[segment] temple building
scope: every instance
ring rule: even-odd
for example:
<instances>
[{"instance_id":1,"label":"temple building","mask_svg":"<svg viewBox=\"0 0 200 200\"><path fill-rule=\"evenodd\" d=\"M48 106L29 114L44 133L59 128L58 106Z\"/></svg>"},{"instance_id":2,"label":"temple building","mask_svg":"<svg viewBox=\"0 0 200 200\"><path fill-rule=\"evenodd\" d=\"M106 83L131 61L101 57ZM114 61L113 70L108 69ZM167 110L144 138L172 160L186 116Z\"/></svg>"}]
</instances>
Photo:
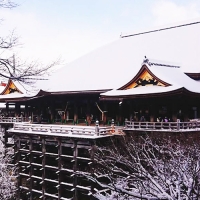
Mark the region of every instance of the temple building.
<instances>
[{"instance_id":1,"label":"temple building","mask_svg":"<svg viewBox=\"0 0 200 200\"><path fill-rule=\"evenodd\" d=\"M191 132L196 134L195 138L199 138L200 123L196 121L186 122L191 120L200 118L200 23L194 23L186 25L179 25L162 29L127 35L121 35L120 39L105 46L101 47L58 70L46 80L37 81L36 85L31 88L10 79L7 84L0 87L0 103L5 104L1 109L0 118L0 127L5 133L5 143L8 147L9 138L14 138L12 145L14 144L15 163L18 167L17 174L17 198L22 200L33 199L71 199L78 200L83 199L93 200L93 194L102 190L93 183L80 176L85 172L95 175L94 170L95 165L94 156L97 147L109 145L113 138L121 137L122 133L137 129L141 131L160 132L168 131L172 135ZM31 121L34 123L20 123L25 121ZM54 125L53 123L62 124L64 125ZM70 124L86 126L73 126ZM117 127L113 124L118 125L124 127ZM123 130L122 132L116 130Z\"/></svg>"},{"instance_id":2,"label":"temple building","mask_svg":"<svg viewBox=\"0 0 200 200\"><path fill-rule=\"evenodd\" d=\"M15 105L17 115L19 116L21 112L21 106L23 105L23 114L26 118L31 117L34 122L43 123L69 123L91 125L97 118L101 124L109 124L113 118L118 125L123 125L126 118L135 121L145 120L146 121L154 121L166 118L171 121L179 120L184 121L200 117L200 59L199 55L200 41L199 37L200 33L200 23L194 23L186 25L179 25L165 29L127 35L121 35L120 39L95 50L68 64L50 76L48 80L38 81L36 85L37 90L27 92L26 90L22 90L20 86L10 81L0 96L0 102L5 102L7 110L9 112L9 105Z\"/></svg>"}]
</instances>

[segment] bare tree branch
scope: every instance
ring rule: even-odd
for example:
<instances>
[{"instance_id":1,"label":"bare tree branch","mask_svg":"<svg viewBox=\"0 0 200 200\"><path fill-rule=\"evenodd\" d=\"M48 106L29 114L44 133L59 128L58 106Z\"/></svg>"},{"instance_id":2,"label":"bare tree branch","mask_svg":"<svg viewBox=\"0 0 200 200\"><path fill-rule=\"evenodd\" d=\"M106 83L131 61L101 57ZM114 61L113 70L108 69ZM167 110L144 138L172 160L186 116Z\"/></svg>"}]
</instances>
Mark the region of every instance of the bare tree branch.
<instances>
[{"instance_id":1,"label":"bare tree branch","mask_svg":"<svg viewBox=\"0 0 200 200\"><path fill-rule=\"evenodd\" d=\"M26 62L22 62L19 58L14 55L13 50L19 43L18 42L18 38L15 36L14 31L11 34L6 37L1 37L0 35L0 76L7 79L11 79L28 84L32 84L38 80L44 80L43 75L47 76L51 68L59 64L59 59L47 65L42 65L42 64L35 61L35 62L28 63ZM18 5L13 2L9 0L0 0L0 8L14 8Z\"/></svg>"},{"instance_id":2,"label":"bare tree branch","mask_svg":"<svg viewBox=\"0 0 200 200\"><path fill-rule=\"evenodd\" d=\"M17 4L9 0L0 0L0 8L10 8L8 9L14 8L18 5Z\"/></svg>"}]
</instances>

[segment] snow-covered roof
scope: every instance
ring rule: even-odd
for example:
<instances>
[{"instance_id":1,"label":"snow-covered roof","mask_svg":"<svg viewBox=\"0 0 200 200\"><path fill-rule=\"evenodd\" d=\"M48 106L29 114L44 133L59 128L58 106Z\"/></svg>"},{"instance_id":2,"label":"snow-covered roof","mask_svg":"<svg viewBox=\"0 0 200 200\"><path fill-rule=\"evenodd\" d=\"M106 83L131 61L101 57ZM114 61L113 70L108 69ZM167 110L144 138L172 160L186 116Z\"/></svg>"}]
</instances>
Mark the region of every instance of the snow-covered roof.
<instances>
[{"instance_id":1,"label":"snow-covered roof","mask_svg":"<svg viewBox=\"0 0 200 200\"><path fill-rule=\"evenodd\" d=\"M12 93L4 95L0 95L0 99L2 100L7 99L11 99L22 98L31 97L34 95L23 94L15 92L13 93Z\"/></svg>"},{"instance_id":2,"label":"snow-covered roof","mask_svg":"<svg viewBox=\"0 0 200 200\"><path fill-rule=\"evenodd\" d=\"M200 72L200 58L199 54L200 50L200 24L193 24L195 25L186 26L160 31L128 37L121 38L116 41L97 49L90 53L80 58L60 69L51 76L48 81L40 81L39 88L45 91L53 92L70 91L97 90L110 89L117 88L127 83L139 71L142 62L145 55L149 58L157 59L163 61L169 61L173 63L179 63L183 72Z\"/></svg>"},{"instance_id":3,"label":"snow-covered roof","mask_svg":"<svg viewBox=\"0 0 200 200\"><path fill-rule=\"evenodd\" d=\"M16 80L12 80L10 79L6 85L7 86L1 86L2 88L2 90L0 90L0 100L4 102L8 100L8 101L11 100L26 98L32 97L38 94L38 90L36 91L32 89L33 88L29 86L19 82Z\"/></svg>"},{"instance_id":4,"label":"snow-covered roof","mask_svg":"<svg viewBox=\"0 0 200 200\"><path fill-rule=\"evenodd\" d=\"M0 93L2 93L5 88L5 86L0 85Z\"/></svg>"},{"instance_id":5,"label":"snow-covered roof","mask_svg":"<svg viewBox=\"0 0 200 200\"><path fill-rule=\"evenodd\" d=\"M187 76L186 74L182 72L181 68L166 67L160 66L154 66L154 65L150 67L149 68L154 75L158 77L164 81L169 83L170 84L175 87L183 87L189 91L197 93L200 93L200 86L199 82L196 81Z\"/></svg>"},{"instance_id":6,"label":"snow-covered roof","mask_svg":"<svg viewBox=\"0 0 200 200\"><path fill-rule=\"evenodd\" d=\"M174 91L182 88L195 93L200 93L200 81L194 81L182 72L200 73L200 58L199 54L200 50L200 23L195 24L186 26L182 26L178 28L170 28L166 30L153 32L144 34L140 34L133 36L121 38L109 44L99 48L85 55L61 68L49 77L49 80L42 80L38 81L35 90L31 89L27 90L27 87L14 82L19 90L23 91L22 94L17 94L1 95L0 99L8 99L30 97L36 98L40 95L39 91L51 94L57 93L58 94L74 92L95 91L103 91L111 90L101 95L110 96L118 96L140 94L150 94ZM131 81L140 69L145 56L152 59L160 60L153 63L167 63L176 67L169 67L157 65L153 65L146 63L148 68L156 77L170 85L166 87L157 86L149 87L148 90L144 87L140 87L126 90L117 90ZM176 66L182 66L179 68Z\"/></svg>"},{"instance_id":7,"label":"snow-covered roof","mask_svg":"<svg viewBox=\"0 0 200 200\"><path fill-rule=\"evenodd\" d=\"M172 86L165 87L157 86L148 87L150 86L143 86L145 87L140 87L124 90L119 90L113 89L113 90L100 94L103 96L113 97L114 96L129 96L134 95L149 94L153 94L169 92L177 90L181 88L182 87Z\"/></svg>"},{"instance_id":8,"label":"snow-covered roof","mask_svg":"<svg viewBox=\"0 0 200 200\"><path fill-rule=\"evenodd\" d=\"M153 75L163 81L169 84L169 86L163 87L165 86L152 85L148 85L122 90L117 88L107 92L100 94L103 96L111 97L118 96L128 96L135 95L148 94L152 94L165 93L175 91L183 88L191 92L198 93L200 93L200 82L194 80L189 77L184 73L183 73L179 67L175 67L171 66L171 67L167 66L163 66L163 64L159 65L150 65L146 63L142 65L142 68L146 68L150 70Z\"/></svg>"}]
</instances>

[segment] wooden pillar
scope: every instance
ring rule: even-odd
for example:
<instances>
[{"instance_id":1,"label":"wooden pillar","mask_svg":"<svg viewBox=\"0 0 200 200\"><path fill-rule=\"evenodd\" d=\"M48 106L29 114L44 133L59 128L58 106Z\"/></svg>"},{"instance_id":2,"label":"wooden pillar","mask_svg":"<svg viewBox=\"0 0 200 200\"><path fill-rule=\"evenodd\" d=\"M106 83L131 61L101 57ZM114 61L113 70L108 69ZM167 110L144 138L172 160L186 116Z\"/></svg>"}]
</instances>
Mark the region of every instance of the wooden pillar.
<instances>
[{"instance_id":1,"label":"wooden pillar","mask_svg":"<svg viewBox=\"0 0 200 200\"><path fill-rule=\"evenodd\" d=\"M176 122L177 120L177 107L175 103L172 103L172 121Z\"/></svg>"},{"instance_id":2,"label":"wooden pillar","mask_svg":"<svg viewBox=\"0 0 200 200\"><path fill-rule=\"evenodd\" d=\"M65 116L67 122L69 119L69 110L67 110L66 113L66 118Z\"/></svg>"},{"instance_id":3,"label":"wooden pillar","mask_svg":"<svg viewBox=\"0 0 200 200\"><path fill-rule=\"evenodd\" d=\"M128 101L129 107L129 114L128 112L130 121L132 121L134 115L133 112L132 105L130 101Z\"/></svg>"},{"instance_id":4,"label":"wooden pillar","mask_svg":"<svg viewBox=\"0 0 200 200\"><path fill-rule=\"evenodd\" d=\"M42 156L41 154L42 160L42 170L41 168L42 172L42 181L39 183L42 184L42 195L44 198L45 194L45 188L46 190L45 185L45 171L46 157L45 153L46 153L45 138L42 138Z\"/></svg>"},{"instance_id":5,"label":"wooden pillar","mask_svg":"<svg viewBox=\"0 0 200 200\"><path fill-rule=\"evenodd\" d=\"M5 124L6 125L2 126L2 130L4 137L4 143L5 147L8 147L7 142L8 144L8 134L7 129L8 131L8 126ZM2 125L3 125L3 124L2 123Z\"/></svg>"},{"instance_id":6,"label":"wooden pillar","mask_svg":"<svg viewBox=\"0 0 200 200\"><path fill-rule=\"evenodd\" d=\"M69 102L67 101L64 108L64 116L63 117L65 122L67 122L69 119L69 113L68 106Z\"/></svg>"},{"instance_id":7,"label":"wooden pillar","mask_svg":"<svg viewBox=\"0 0 200 200\"><path fill-rule=\"evenodd\" d=\"M32 104L29 108L29 120L30 122L30 117L32 122L33 122L34 110L34 106Z\"/></svg>"},{"instance_id":8,"label":"wooden pillar","mask_svg":"<svg viewBox=\"0 0 200 200\"><path fill-rule=\"evenodd\" d=\"M51 102L50 111L50 123L54 123L54 110L55 112L54 102Z\"/></svg>"},{"instance_id":9,"label":"wooden pillar","mask_svg":"<svg viewBox=\"0 0 200 200\"><path fill-rule=\"evenodd\" d=\"M20 104L16 103L15 106L15 116L18 117L20 116Z\"/></svg>"},{"instance_id":10,"label":"wooden pillar","mask_svg":"<svg viewBox=\"0 0 200 200\"><path fill-rule=\"evenodd\" d=\"M88 100L87 102L86 115L86 122L89 127L91 124L91 113L90 108L91 110L90 105Z\"/></svg>"},{"instance_id":11,"label":"wooden pillar","mask_svg":"<svg viewBox=\"0 0 200 200\"><path fill-rule=\"evenodd\" d=\"M123 122L122 117L123 106L123 102L121 101L120 101L118 107L118 115L116 117L116 121L117 125L122 125Z\"/></svg>"},{"instance_id":12,"label":"wooden pillar","mask_svg":"<svg viewBox=\"0 0 200 200\"><path fill-rule=\"evenodd\" d=\"M29 105L25 104L24 117L27 122L28 120L29 115L28 112L28 106Z\"/></svg>"},{"instance_id":13,"label":"wooden pillar","mask_svg":"<svg viewBox=\"0 0 200 200\"><path fill-rule=\"evenodd\" d=\"M62 196L61 185L62 180L61 171L61 161L62 149L61 142L62 138L59 138L58 141L58 145L57 143L58 149L58 158L57 156L58 164L58 171L56 172L58 175L58 186L57 184L58 192L58 200L60 200Z\"/></svg>"},{"instance_id":14,"label":"wooden pillar","mask_svg":"<svg viewBox=\"0 0 200 200\"><path fill-rule=\"evenodd\" d=\"M101 120L103 121L103 125L106 125L107 121L107 105L105 101L103 105L103 110L102 114L101 118L102 116Z\"/></svg>"},{"instance_id":15,"label":"wooden pillar","mask_svg":"<svg viewBox=\"0 0 200 200\"><path fill-rule=\"evenodd\" d=\"M189 104L184 104L185 109L184 107L185 112L183 113L185 113L184 120L185 121L189 121L189 118L190 106ZM188 99L184 102L188 102L189 100Z\"/></svg>"},{"instance_id":16,"label":"wooden pillar","mask_svg":"<svg viewBox=\"0 0 200 200\"><path fill-rule=\"evenodd\" d=\"M25 110L26 110L26 114L25 117L26 115L26 120L28 121L32 120L31 121L33 120L32 115L33 117L32 110L32 105L26 105Z\"/></svg>"},{"instance_id":17,"label":"wooden pillar","mask_svg":"<svg viewBox=\"0 0 200 200\"><path fill-rule=\"evenodd\" d=\"M39 103L37 106L37 123L40 123L41 121L41 105Z\"/></svg>"},{"instance_id":18,"label":"wooden pillar","mask_svg":"<svg viewBox=\"0 0 200 200\"><path fill-rule=\"evenodd\" d=\"M149 115L150 119L150 122L155 122L158 116L156 116L157 110L157 109L154 102L152 102L152 103L149 107L149 113L150 117Z\"/></svg>"},{"instance_id":19,"label":"wooden pillar","mask_svg":"<svg viewBox=\"0 0 200 200\"><path fill-rule=\"evenodd\" d=\"M77 158L78 154L77 141L75 140L73 141L74 143L73 149L74 147L73 156L73 163L74 161L73 168L74 173L73 178L74 195L73 198L74 200L78 200L77 187L76 189L77 181L77 175L75 173L77 170Z\"/></svg>"},{"instance_id":20,"label":"wooden pillar","mask_svg":"<svg viewBox=\"0 0 200 200\"><path fill-rule=\"evenodd\" d=\"M96 145L96 141L90 141L91 148L90 149L90 155L91 161L88 163L89 167L89 172L92 177L94 176L94 163L93 165L94 161L94 157L96 148L97 149ZM94 192L95 185L94 182L91 182L91 189L92 195Z\"/></svg>"},{"instance_id":21,"label":"wooden pillar","mask_svg":"<svg viewBox=\"0 0 200 200\"><path fill-rule=\"evenodd\" d=\"M33 173L33 165L30 164L33 163L33 157L32 153L33 147L32 137L30 135L29 140L29 164L30 162L29 169L29 184L30 182L29 187L29 194L30 200L33 200L33 195L32 191L33 187L33 181L32 177Z\"/></svg>"},{"instance_id":22,"label":"wooden pillar","mask_svg":"<svg viewBox=\"0 0 200 200\"><path fill-rule=\"evenodd\" d=\"M77 124L78 122L78 107L76 103L74 105L74 120L73 118L74 122L72 123Z\"/></svg>"},{"instance_id":23,"label":"wooden pillar","mask_svg":"<svg viewBox=\"0 0 200 200\"><path fill-rule=\"evenodd\" d=\"M106 125L107 121L107 112L104 111L102 114L102 117L103 125Z\"/></svg>"},{"instance_id":24,"label":"wooden pillar","mask_svg":"<svg viewBox=\"0 0 200 200\"><path fill-rule=\"evenodd\" d=\"M9 103L6 103L6 115L8 115L9 111Z\"/></svg>"}]
</instances>

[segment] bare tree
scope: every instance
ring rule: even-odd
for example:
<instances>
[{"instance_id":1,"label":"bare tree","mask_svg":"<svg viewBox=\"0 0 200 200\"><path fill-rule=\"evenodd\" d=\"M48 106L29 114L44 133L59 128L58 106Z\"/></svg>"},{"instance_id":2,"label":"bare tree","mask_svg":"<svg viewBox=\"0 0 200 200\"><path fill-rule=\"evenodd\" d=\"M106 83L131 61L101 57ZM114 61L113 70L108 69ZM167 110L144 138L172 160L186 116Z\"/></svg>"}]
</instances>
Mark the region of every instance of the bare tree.
<instances>
[{"instance_id":1,"label":"bare tree","mask_svg":"<svg viewBox=\"0 0 200 200\"><path fill-rule=\"evenodd\" d=\"M9 0L0 0L0 7L3 8L13 8L17 6L18 5L13 2Z\"/></svg>"},{"instance_id":2,"label":"bare tree","mask_svg":"<svg viewBox=\"0 0 200 200\"><path fill-rule=\"evenodd\" d=\"M13 32L9 35L5 37L1 36L0 37L0 76L4 78L9 79L18 80L19 82L28 83L33 83L37 80L41 79L42 76L47 74L48 70L59 63L59 61L58 60L48 65L42 66L42 64L35 62L28 63L26 62L22 62L18 57L14 56L12 51L18 44L19 46L18 39ZM11 9L16 7L18 5L13 2L9 0L0 0L0 9L3 8Z\"/></svg>"},{"instance_id":3,"label":"bare tree","mask_svg":"<svg viewBox=\"0 0 200 200\"><path fill-rule=\"evenodd\" d=\"M12 165L12 149L7 148L6 150L2 141L0 141L0 199L6 200L10 200L14 197L16 189L16 180L15 171L16 169L14 165Z\"/></svg>"},{"instance_id":4,"label":"bare tree","mask_svg":"<svg viewBox=\"0 0 200 200\"><path fill-rule=\"evenodd\" d=\"M95 172L93 176L86 175L89 179L97 184L97 188L100 186L95 195L96 198L103 200L120 199L118 200L131 199L165 199L172 200L177 199L179 200L200 199L200 149L199 145L191 144L190 145L186 144L182 145L179 141L172 143L171 140L165 140L153 142L149 137L143 138L136 143L133 138L129 138L123 137L118 141L117 145L113 143L112 147L106 148L99 148L98 152L96 153L95 158L97 165L95 168Z\"/></svg>"}]
</instances>

